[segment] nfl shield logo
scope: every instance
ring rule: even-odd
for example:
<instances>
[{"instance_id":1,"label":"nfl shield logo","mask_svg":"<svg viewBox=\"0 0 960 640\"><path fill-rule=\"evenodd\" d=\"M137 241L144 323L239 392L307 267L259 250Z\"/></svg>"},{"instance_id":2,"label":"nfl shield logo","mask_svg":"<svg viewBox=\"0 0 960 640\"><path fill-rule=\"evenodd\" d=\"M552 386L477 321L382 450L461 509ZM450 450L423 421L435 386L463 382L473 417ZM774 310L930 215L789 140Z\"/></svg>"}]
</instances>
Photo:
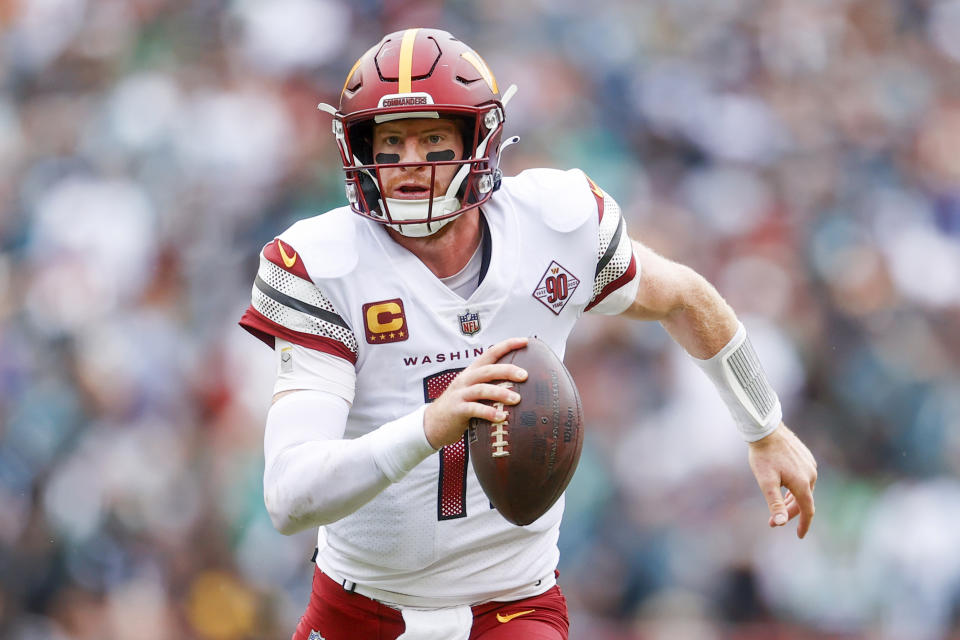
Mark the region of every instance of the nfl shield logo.
<instances>
[{"instance_id":1,"label":"nfl shield logo","mask_svg":"<svg viewBox=\"0 0 960 640\"><path fill-rule=\"evenodd\" d=\"M308 638L308 640L324 640L324 639L318 631L312 630Z\"/></svg>"},{"instance_id":2,"label":"nfl shield logo","mask_svg":"<svg viewBox=\"0 0 960 640\"><path fill-rule=\"evenodd\" d=\"M465 314L458 315L460 325L460 329L463 334L467 336L472 336L481 330L479 313L472 313L467 310Z\"/></svg>"}]
</instances>

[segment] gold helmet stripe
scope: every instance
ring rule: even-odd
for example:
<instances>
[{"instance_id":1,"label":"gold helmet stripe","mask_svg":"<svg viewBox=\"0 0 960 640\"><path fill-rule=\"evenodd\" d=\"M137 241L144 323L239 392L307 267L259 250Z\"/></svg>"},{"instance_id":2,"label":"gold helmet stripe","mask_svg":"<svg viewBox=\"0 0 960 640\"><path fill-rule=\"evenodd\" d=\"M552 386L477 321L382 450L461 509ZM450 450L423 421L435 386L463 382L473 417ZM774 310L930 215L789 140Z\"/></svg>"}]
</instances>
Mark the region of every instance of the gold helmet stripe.
<instances>
[{"instance_id":1,"label":"gold helmet stripe","mask_svg":"<svg viewBox=\"0 0 960 640\"><path fill-rule=\"evenodd\" d=\"M473 66L487 83L493 93L498 94L499 92L496 80L492 72L484 61L477 55L469 51L461 53L461 56Z\"/></svg>"},{"instance_id":2,"label":"gold helmet stripe","mask_svg":"<svg viewBox=\"0 0 960 640\"><path fill-rule=\"evenodd\" d=\"M414 45L419 28L407 29L402 38L400 51L399 66L399 82L398 93L410 93L412 90L412 68Z\"/></svg>"}]
</instances>

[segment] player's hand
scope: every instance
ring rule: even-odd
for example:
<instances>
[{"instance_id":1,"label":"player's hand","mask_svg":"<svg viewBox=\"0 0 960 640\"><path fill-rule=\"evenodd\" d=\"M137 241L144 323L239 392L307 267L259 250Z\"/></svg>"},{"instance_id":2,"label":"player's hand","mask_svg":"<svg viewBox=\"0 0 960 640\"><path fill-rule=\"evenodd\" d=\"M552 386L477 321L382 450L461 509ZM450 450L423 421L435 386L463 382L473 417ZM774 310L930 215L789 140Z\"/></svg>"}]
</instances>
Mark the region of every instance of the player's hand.
<instances>
[{"instance_id":1,"label":"player's hand","mask_svg":"<svg viewBox=\"0 0 960 640\"><path fill-rule=\"evenodd\" d=\"M527 372L514 364L497 364L498 360L511 351L527 346L527 338L511 338L498 343L487 350L456 376L443 393L427 406L424 415L424 430L428 441L436 449L458 441L468 427L470 419L475 417L494 422L504 420L507 413L481 401L513 405L519 403L520 397L516 391L495 383L501 381L523 382L527 377Z\"/></svg>"},{"instance_id":2,"label":"player's hand","mask_svg":"<svg viewBox=\"0 0 960 640\"><path fill-rule=\"evenodd\" d=\"M810 450L781 422L780 426L769 435L755 442L749 443L749 460L751 468L767 501L770 512L769 527L782 526L795 517L800 516L797 531L798 538L803 538L809 529L815 511L813 493L817 477L817 464ZM785 496L781 491L781 487L786 489Z\"/></svg>"}]
</instances>

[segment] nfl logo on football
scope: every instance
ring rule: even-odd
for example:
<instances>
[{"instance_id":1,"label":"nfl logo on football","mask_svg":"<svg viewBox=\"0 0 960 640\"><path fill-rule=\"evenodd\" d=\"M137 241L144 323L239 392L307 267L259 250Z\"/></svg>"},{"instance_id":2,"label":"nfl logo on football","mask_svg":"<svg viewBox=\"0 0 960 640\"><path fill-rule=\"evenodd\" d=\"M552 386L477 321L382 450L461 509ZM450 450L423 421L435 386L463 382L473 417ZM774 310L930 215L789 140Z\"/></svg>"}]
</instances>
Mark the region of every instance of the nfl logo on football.
<instances>
[{"instance_id":1,"label":"nfl logo on football","mask_svg":"<svg viewBox=\"0 0 960 640\"><path fill-rule=\"evenodd\" d=\"M468 310L463 314L458 316L461 332L467 336L472 336L481 330L479 313L472 313Z\"/></svg>"}]
</instances>

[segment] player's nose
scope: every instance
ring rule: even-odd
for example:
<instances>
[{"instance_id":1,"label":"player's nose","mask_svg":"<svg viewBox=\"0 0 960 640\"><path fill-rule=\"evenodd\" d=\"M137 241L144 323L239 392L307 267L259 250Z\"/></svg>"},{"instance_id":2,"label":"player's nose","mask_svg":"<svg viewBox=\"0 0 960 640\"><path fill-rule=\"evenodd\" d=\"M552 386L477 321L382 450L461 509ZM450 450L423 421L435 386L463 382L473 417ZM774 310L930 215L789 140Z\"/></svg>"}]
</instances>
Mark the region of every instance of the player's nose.
<instances>
[{"instance_id":1,"label":"player's nose","mask_svg":"<svg viewBox=\"0 0 960 640\"><path fill-rule=\"evenodd\" d=\"M406 163L425 162L426 153L416 136L408 136L404 141L401 151L401 156L400 161Z\"/></svg>"}]
</instances>

